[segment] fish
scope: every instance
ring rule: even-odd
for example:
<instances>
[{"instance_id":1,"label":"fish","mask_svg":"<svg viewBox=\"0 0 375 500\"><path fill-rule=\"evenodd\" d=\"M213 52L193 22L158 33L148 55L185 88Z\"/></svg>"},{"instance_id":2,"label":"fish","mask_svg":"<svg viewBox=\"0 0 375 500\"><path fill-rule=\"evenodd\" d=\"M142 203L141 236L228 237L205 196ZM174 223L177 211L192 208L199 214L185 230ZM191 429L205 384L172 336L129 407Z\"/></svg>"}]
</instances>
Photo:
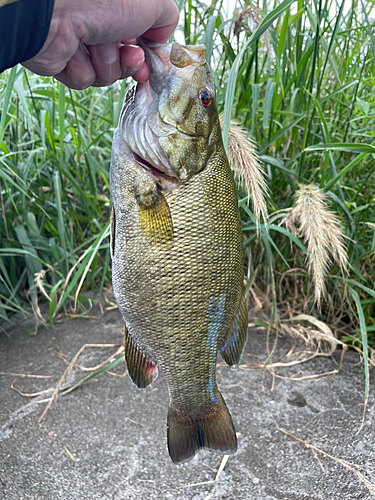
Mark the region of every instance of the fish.
<instances>
[{"instance_id":1,"label":"fish","mask_svg":"<svg viewBox=\"0 0 375 500\"><path fill-rule=\"evenodd\" d=\"M170 399L167 421L167 439L170 458L176 464L187 462L202 448L223 454L234 454L237 449L237 437L230 413L216 383L216 366L218 351L230 367L237 370L247 337L247 312L244 294L244 265L243 242L236 187L223 144L216 100L214 80L206 59L205 46L181 45L177 42L164 44L152 42L142 38L137 43L143 48L150 75L148 82L139 83L127 92L113 140L110 175L110 189L112 202L111 235L112 278L114 295L125 323L125 358L129 376L138 388L144 388L154 382L160 368L168 385Z\"/></svg>"}]
</instances>

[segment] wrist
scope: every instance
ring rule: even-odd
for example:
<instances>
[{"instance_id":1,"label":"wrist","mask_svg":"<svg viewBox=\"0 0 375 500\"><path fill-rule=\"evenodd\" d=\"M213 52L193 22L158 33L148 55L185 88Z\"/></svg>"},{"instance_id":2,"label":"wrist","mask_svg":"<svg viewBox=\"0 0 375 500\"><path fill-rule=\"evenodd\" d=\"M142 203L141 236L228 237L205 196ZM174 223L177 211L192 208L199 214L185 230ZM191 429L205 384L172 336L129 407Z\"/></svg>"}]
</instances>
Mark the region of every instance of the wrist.
<instances>
[{"instance_id":1,"label":"wrist","mask_svg":"<svg viewBox=\"0 0 375 500\"><path fill-rule=\"evenodd\" d=\"M66 9L66 2L63 0L55 0L55 2L48 34L45 42L42 48L36 56L37 70L27 62L25 66L41 75L48 76L53 76L59 73L77 50L80 41L77 33L78 29L77 25L72 20L71 12Z\"/></svg>"}]
</instances>

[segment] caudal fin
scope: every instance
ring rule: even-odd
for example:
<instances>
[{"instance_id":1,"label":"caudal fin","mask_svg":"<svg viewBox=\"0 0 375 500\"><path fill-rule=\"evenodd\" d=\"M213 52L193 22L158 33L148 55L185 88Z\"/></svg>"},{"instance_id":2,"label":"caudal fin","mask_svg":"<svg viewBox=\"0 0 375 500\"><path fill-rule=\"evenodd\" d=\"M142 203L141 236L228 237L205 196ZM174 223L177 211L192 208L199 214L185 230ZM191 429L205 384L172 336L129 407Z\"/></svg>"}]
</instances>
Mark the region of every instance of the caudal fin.
<instances>
[{"instance_id":1,"label":"caudal fin","mask_svg":"<svg viewBox=\"0 0 375 500\"><path fill-rule=\"evenodd\" d=\"M197 412L189 412L175 408L170 405L168 415L168 446L170 457L175 464L183 463L192 459L199 450L204 448L224 454L232 454L236 452L237 448L237 441L235 429L233 425L231 417L224 401L220 393L218 393L218 402L210 408L196 411Z\"/></svg>"}]
</instances>

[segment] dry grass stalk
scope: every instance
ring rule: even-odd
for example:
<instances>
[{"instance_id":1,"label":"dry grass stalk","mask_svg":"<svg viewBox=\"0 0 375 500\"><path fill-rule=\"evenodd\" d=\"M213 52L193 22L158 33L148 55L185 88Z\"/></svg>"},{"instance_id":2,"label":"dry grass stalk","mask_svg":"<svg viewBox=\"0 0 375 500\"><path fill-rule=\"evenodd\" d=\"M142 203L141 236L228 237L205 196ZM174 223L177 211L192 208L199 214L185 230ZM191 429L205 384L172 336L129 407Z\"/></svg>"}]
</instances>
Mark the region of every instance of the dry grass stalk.
<instances>
[{"instance_id":1,"label":"dry grass stalk","mask_svg":"<svg viewBox=\"0 0 375 500\"><path fill-rule=\"evenodd\" d=\"M238 38L242 32L250 33L253 32L258 28L262 21L262 11L256 6L252 4L242 9L236 9L233 14L233 35ZM270 40L268 32L266 32L261 36L266 46L267 51L271 51L271 47Z\"/></svg>"},{"instance_id":2,"label":"dry grass stalk","mask_svg":"<svg viewBox=\"0 0 375 500\"><path fill-rule=\"evenodd\" d=\"M195 486L207 485L211 484L215 484L218 480L221 474L224 469L227 462L229 458L229 455L224 455L222 459L214 480L207 481L196 483L189 484L187 485L181 486L181 489L187 488ZM208 497L210 497L209 494Z\"/></svg>"},{"instance_id":3,"label":"dry grass stalk","mask_svg":"<svg viewBox=\"0 0 375 500\"><path fill-rule=\"evenodd\" d=\"M99 364L92 367L85 367L77 364L76 367L79 370L85 372L94 372L99 370L104 366L111 362L112 359L116 357L123 352L124 352L124 346L121 345L115 353L110 356L104 361ZM113 347L117 346L114 344L109 344L109 346Z\"/></svg>"},{"instance_id":4,"label":"dry grass stalk","mask_svg":"<svg viewBox=\"0 0 375 500\"><path fill-rule=\"evenodd\" d=\"M80 356L85 349L89 347L97 347L102 348L115 347L119 347L115 344L84 344L75 355L65 370L63 374L57 384L53 392L52 397L48 401L48 403L45 408L37 423L40 424L44 419L46 414L52 405L58 398L60 390L66 379L66 378L73 368L77 362Z\"/></svg>"},{"instance_id":5,"label":"dry grass stalk","mask_svg":"<svg viewBox=\"0 0 375 500\"><path fill-rule=\"evenodd\" d=\"M41 325L46 326L47 323L44 318L41 312L39 305L38 297L37 295L31 296L30 290L29 289L26 293L26 297L30 304L32 309L35 320L35 322L34 331L29 334L32 335L36 335L39 327Z\"/></svg>"},{"instance_id":6,"label":"dry grass stalk","mask_svg":"<svg viewBox=\"0 0 375 500\"><path fill-rule=\"evenodd\" d=\"M48 271L43 269L39 272L35 273L35 277L34 280L38 288L41 292L47 299L49 301L51 301L51 299L47 293L45 289L43 284L43 280L45 276Z\"/></svg>"},{"instance_id":7,"label":"dry grass stalk","mask_svg":"<svg viewBox=\"0 0 375 500\"><path fill-rule=\"evenodd\" d=\"M12 382L10 387L24 397L30 397L34 398L43 394L54 393L56 392L56 388L51 388L39 391L35 393L24 393L14 385L21 379L26 378L48 379L53 378L53 375L49 376L47 375L21 374L9 372L0 372L0 375L9 376L14 376L16 377ZM73 367L80 354L81 354L86 347L117 347L117 344L86 344L78 352L70 363L66 371L65 371L58 384L58 397L62 391L61 387L69 372ZM101 363L93 367L84 367L79 365L75 365L78 370L86 372L94 372L99 370L110 362L114 358L121 354L124 350L124 346L120 345L117 350L117 351ZM126 377L128 373L126 369L124 373L120 374L108 371L105 373L120 378ZM33 402L30 404L38 404L51 401L54 396L50 398ZM64 390L63 395L69 394L75 388L75 384L72 386Z\"/></svg>"},{"instance_id":8,"label":"dry grass stalk","mask_svg":"<svg viewBox=\"0 0 375 500\"><path fill-rule=\"evenodd\" d=\"M325 277L330 267L333 258L346 274L348 266L348 258L344 242L344 236L340 229L340 223L338 218L334 212L329 208L327 201L327 195L320 189L313 185L301 185L296 193L294 205L287 215L282 221L290 232L298 236L303 238L307 245L307 249L309 253L308 262L309 271L313 274L314 287L314 297L315 303L319 306L326 292L325 283Z\"/></svg>"},{"instance_id":9,"label":"dry grass stalk","mask_svg":"<svg viewBox=\"0 0 375 500\"><path fill-rule=\"evenodd\" d=\"M265 180L265 175L263 167L259 161L253 144L247 135L246 131L235 122L231 120L229 128L227 154L229 162L239 183L244 186L247 193L252 196L253 208L255 218L258 224L262 214L263 220L267 220L268 215L265 198L268 194L269 190ZM221 127L223 127L224 116L221 113L220 118Z\"/></svg>"},{"instance_id":10,"label":"dry grass stalk","mask_svg":"<svg viewBox=\"0 0 375 500\"><path fill-rule=\"evenodd\" d=\"M358 471L355 467L360 468L360 466L356 464L351 463L335 457L316 447L293 435L282 429L277 427L277 430L294 439L298 441L311 449L311 450L322 454L338 463L348 470L355 474L360 481L365 485L373 496L375 496L375 484L369 481L362 473Z\"/></svg>"},{"instance_id":11,"label":"dry grass stalk","mask_svg":"<svg viewBox=\"0 0 375 500\"><path fill-rule=\"evenodd\" d=\"M323 379L323 378L336 375L341 369L343 364L344 356L347 350L348 346L335 337L330 326L314 317L306 314L291 315L292 311L288 310L289 317L285 319L280 318L280 328L276 329L278 334L285 332L296 341L295 343L282 360L270 363L270 355L265 362L259 363L244 363L239 365L239 369L244 371L261 370L266 370L272 372L272 377L294 380L302 380ZM336 368L328 372L324 372L312 375L298 377L295 373L289 377L275 374L275 370L290 368L307 362L317 357L330 357L339 345L342 348L341 353L340 360ZM296 349L298 343L303 342L308 346L302 350ZM217 365L220 368L225 368L225 364L221 363ZM248 327L254 327L255 323L250 323ZM305 326L306 322L311 325ZM298 324L293 324L297 321Z\"/></svg>"},{"instance_id":12,"label":"dry grass stalk","mask_svg":"<svg viewBox=\"0 0 375 500\"><path fill-rule=\"evenodd\" d=\"M344 355L347 349L343 349L342 352L339 365L335 369L328 372L323 372L312 375L304 375L297 377L298 373L291 376L282 376L275 373L275 370L293 367L309 361L322 354L319 354L318 350L313 353L303 352L296 353L297 359L289 362L282 361L268 364L263 363L253 364L239 364L239 370L248 371L258 370L262 371L264 370L271 371L273 377L282 379L298 381L307 380L318 380L338 374L342 367ZM219 368L226 368L225 363L220 363L216 366Z\"/></svg>"},{"instance_id":13,"label":"dry grass stalk","mask_svg":"<svg viewBox=\"0 0 375 500\"><path fill-rule=\"evenodd\" d=\"M28 374L24 374L9 372L0 372L0 376L14 376L20 378L44 378L42 379L48 378L52 378L52 376L44 375Z\"/></svg>"},{"instance_id":14,"label":"dry grass stalk","mask_svg":"<svg viewBox=\"0 0 375 500\"><path fill-rule=\"evenodd\" d=\"M65 450L68 455L73 462L75 462L75 458L74 457L71 453L67 448L66 446L65 449Z\"/></svg>"},{"instance_id":15,"label":"dry grass stalk","mask_svg":"<svg viewBox=\"0 0 375 500\"><path fill-rule=\"evenodd\" d=\"M286 320L281 321L281 325L289 334L291 336L297 340L301 340L312 346L316 349L320 356L331 356L339 344L346 350L346 345L335 337L330 327L325 323L310 315L304 314L303 313ZM295 326L289 325L290 321L307 322L314 326L305 326L300 323Z\"/></svg>"},{"instance_id":16,"label":"dry grass stalk","mask_svg":"<svg viewBox=\"0 0 375 500\"><path fill-rule=\"evenodd\" d=\"M11 384L11 389L16 391L19 394L24 397L33 397L31 398L37 397L43 394L47 394L52 392L54 390L51 388L43 390L33 393L25 393L20 390L21 389L16 388L14 384L20 379L18 378L16 378ZM47 378L51 378L53 377L49 377Z\"/></svg>"}]
</instances>

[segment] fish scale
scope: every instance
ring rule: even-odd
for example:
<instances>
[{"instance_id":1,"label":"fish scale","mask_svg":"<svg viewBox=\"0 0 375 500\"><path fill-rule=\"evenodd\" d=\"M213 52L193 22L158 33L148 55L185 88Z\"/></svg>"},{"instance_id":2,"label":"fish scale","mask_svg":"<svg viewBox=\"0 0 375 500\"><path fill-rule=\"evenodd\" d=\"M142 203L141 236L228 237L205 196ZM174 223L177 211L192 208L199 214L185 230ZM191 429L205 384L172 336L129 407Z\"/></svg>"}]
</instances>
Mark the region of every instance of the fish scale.
<instances>
[{"instance_id":1,"label":"fish scale","mask_svg":"<svg viewBox=\"0 0 375 500\"><path fill-rule=\"evenodd\" d=\"M204 117L205 110L199 102L196 114L195 107L199 92L198 87L195 92L184 96L181 106L190 106L188 116L200 120L195 129L204 130L198 141L207 143L205 154L200 156L196 149L191 153L207 159L197 173L198 165L190 172L183 159L191 147L202 147L186 139L186 133L177 143L173 155L156 154L173 162L164 169L169 173L179 169L172 178L161 177L138 163L130 146L138 142L128 140L127 134L135 128L125 120L138 110L129 103L114 137L110 180L113 211L111 242L113 285L115 295L126 326L126 359L130 375L138 387L144 387L155 379L158 366L166 378L170 395L168 419L168 448L173 462L178 463L190 460L201 447L224 453L233 453L237 447L235 432L230 415L216 384L216 363L218 350L223 348L224 358L230 365L237 365L246 340L247 316L239 313L243 304L243 252L241 228L235 185L222 143L215 101ZM193 70L189 69L194 81L209 86L211 81L208 66L198 60L199 55L195 48ZM158 57L158 72L161 67L157 44L142 42L151 71L150 82L152 87L152 58ZM175 65L165 60L165 73L173 72L170 91L177 103ZM176 44L174 55L182 51L189 56L189 48ZM183 128L190 133L194 124L186 123ZM184 77L180 71L182 84L177 83L184 90ZM155 148L161 147L162 141L155 141ZM179 110L178 116L185 116L184 109ZM166 51L164 44L161 55L165 58ZM160 89L166 101L165 87ZM168 114L174 111L170 101ZM164 104L159 119L163 120ZM157 84L152 93L157 94Z\"/></svg>"}]
</instances>

